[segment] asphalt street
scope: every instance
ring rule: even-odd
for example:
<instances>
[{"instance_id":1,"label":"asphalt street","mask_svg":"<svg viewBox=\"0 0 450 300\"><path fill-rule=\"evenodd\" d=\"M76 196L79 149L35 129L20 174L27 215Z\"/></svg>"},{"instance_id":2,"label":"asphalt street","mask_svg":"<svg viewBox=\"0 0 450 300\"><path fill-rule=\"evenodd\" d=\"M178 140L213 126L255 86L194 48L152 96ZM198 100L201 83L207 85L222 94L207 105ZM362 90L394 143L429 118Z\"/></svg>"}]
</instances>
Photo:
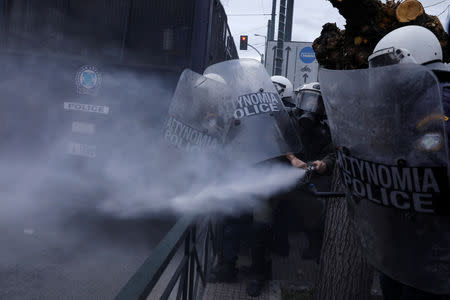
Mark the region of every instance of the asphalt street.
<instances>
[{"instance_id":1,"label":"asphalt street","mask_svg":"<svg viewBox=\"0 0 450 300\"><path fill-rule=\"evenodd\" d=\"M102 215L77 213L56 221L42 222L43 215L34 217L40 218L40 222L32 222L30 215L25 219L12 221L0 220L0 299L112 299L131 276L150 254L152 250L174 223L174 220L151 217L147 218L122 220Z\"/></svg>"}]
</instances>

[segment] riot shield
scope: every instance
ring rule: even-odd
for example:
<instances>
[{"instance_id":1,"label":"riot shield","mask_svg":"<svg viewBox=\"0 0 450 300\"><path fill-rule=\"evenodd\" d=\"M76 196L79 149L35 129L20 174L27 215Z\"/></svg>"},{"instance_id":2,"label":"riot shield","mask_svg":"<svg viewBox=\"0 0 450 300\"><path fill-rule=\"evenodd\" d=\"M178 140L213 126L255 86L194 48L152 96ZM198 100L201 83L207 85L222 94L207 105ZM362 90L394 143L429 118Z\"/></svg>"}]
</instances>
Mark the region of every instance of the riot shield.
<instances>
[{"instance_id":1,"label":"riot shield","mask_svg":"<svg viewBox=\"0 0 450 300\"><path fill-rule=\"evenodd\" d=\"M290 118L283 105L277 91L263 65L257 61L252 59L229 60L206 68L205 74L215 74L221 77L230 88L230 95L227 99L227 107L232 108L234 120L231 124L225 143L225 148L231 160L252 164L283 155L289 152L300 152L299 140Z\"/></svg>"},{"instance_id":2,"label":"riot shield","mask_svg":"<svg viewBox=\"0 0 450 300\"><path fill-rule=\"evenodd\" d=\"M349 214L366 256L370 263L385 274L403 283L428 292L450 294L450 206L448 166L448 143L445 131L439 84L435 76L424 66L411 64L391 66L360 70L343 71L321 70L319 78L334 144L338 150L338 165L347 188Z\"/></svg>"},{"instance_id":3,"label":"riot shield","mask_svg":"<svg viewBox=\"0 0 450 300\"><path fill-rule=\"evenodd\" d=\"M227 108L225 99L229 97L229 89L224 83L208 78L189 70L185 70L180 77L169 110L169 116L166 121L164 132L164 137L168 142L176 147L186 151L218 151L223 145L229 128L232 121L232 110Z\"/></svg>"}]
</instances>

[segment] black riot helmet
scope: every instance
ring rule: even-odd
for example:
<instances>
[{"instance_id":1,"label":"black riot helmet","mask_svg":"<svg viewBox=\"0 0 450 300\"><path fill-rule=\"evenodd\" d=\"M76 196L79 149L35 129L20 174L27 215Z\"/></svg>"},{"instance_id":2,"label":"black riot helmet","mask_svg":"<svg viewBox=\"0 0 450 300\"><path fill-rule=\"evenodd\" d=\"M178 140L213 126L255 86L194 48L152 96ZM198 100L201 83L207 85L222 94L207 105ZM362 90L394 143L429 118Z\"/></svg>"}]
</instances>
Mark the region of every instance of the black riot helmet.
<instances>
[{"instance_id":1,"label":"black riot helmet","mask_svg":"<svg viewBox=\"0 0 450 300\"><path fill-rule=\"evenodd\" d=\"M320 88L320 84L317 82L313 82L302 86L296 90L296 96L297 108L303 111L299 119L298 118L301 128L308 129L314 126L317 122L325 117L325 110L321 93Z\"/></svg>"}]
</instances>

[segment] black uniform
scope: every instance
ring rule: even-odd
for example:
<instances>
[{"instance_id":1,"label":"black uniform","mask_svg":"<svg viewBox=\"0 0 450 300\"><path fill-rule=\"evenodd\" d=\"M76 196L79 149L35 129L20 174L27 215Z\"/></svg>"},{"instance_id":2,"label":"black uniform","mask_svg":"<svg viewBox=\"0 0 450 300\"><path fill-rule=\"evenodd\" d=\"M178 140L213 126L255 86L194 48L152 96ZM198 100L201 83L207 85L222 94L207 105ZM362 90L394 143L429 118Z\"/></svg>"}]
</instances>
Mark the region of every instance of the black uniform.
<instances>
[{"instance_id":1,"label":"black uniform","mask_svg":"<svg viewBox=\"0 0 450 300\"><path fill-rule=\"evenodd\" d=\"M325 205L324 201L305 191L292 190L294 191L278 196L283 199L275 213L274 232L274 252L284 256L289 254L288 237L288 220L299 220L298 224L292 224L295 226L300 226L307 236L309 243L309 247L303 254L304 259L318 259L320 255L324 227L325 215ZM316 176L312 178L311 183L315 184L319 190L330 190L331 186L331 175L334 168L336 157L333 146L329 129L326 120L321 121L317 120L310 128L297 127L303 148L302 152L295 155L304 162L310 162L318 160L322 160L326 165L326 173L321 176Z\"/></svg>"}]
</instances>

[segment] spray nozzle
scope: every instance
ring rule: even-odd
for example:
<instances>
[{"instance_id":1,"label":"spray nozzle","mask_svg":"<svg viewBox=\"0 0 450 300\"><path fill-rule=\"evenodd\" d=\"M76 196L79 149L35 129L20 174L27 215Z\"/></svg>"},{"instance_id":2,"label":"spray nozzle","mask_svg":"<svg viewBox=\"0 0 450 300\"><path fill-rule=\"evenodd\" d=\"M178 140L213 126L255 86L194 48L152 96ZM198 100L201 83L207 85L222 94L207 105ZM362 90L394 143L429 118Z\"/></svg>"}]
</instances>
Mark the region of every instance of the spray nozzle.
<instances>
[{"instance_id":1,"label":"spray nozzle","mask_svg":"<svg viewBox=\"0 0 450 300\"><path fill-rule=\"evenodd\" d=\"M308 162L307 165L308 165L305 172L304 176L301 178L298 184L299 188L304 188L311 180L313 175L316 171L317 168L310 162Z\"/></svg>"}]
</instances>

